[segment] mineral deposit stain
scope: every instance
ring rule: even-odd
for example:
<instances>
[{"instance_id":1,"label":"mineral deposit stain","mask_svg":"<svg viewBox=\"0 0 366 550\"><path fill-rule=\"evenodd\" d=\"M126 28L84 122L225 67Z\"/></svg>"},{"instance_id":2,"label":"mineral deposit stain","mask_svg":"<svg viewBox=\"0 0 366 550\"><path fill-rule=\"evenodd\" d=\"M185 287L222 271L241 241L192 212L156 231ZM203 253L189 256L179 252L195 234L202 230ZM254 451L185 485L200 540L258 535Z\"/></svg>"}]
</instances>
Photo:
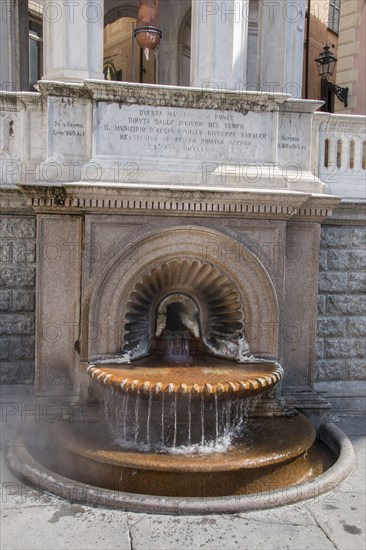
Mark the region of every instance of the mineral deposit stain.
<instances>
[{"instance_id":1,"label":"mineral deposit stain","mask_svg":"<svg viewBox=\"0 0 366 550\"><path fill-rule=\"evenodd\" d=\"M343 528L346 532L355 535L357 535L362 533L362 529L356 526L345 523L344 522Z\"/></svg>"},{"instance_id":2,"label":"mineral deposit stain","mask_svg":"<svg viewBox=\"0 0 366 550\"><path fill-rule=\"evenodd\" d=\"M74 517L79 514L83 514L85 511L83 507L81 506L75 505L69 506L71 505L61 505L60 509L55 512L52 517L47 521L50 523L57 523L61 518L66 517Z\"/></svg>"}]
</instances>

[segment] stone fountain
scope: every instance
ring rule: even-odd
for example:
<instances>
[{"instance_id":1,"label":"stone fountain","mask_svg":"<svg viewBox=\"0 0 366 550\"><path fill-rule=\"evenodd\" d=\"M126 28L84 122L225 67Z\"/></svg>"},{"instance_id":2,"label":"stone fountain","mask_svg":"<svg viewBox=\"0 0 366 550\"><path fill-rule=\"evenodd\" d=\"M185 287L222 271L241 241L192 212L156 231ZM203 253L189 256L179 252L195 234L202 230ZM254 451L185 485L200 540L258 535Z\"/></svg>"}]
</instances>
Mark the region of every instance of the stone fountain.
<instances>
[{"instance_id":1,"label":"stone fountain","mask_svg":"<svg viewBox=\"0 0 366 550\"><path fill-rule=\"evenodd\" d=\"M271 490L298 482L309 476L315 456L321 461L314 446L316 431L305 417L276 400L276 386L283 376L283 370L277 361L253 357L243 331L244 321L240 294L230 279L223 272L206 262L186 260L165 262L149 272L134 284L127 301L124 329L124 346L120 354L95 357L86 370L92 381L91 390L104 410L104 422L96 440L96 430L90 433L83 424L57 426L53 434L58 449L62 449L62 464L53 467L65 472L65 464L77 465L79 474L82 467L89 483L120 491L171 497L215 497L230 494L240 495L263 489Z\"/></svg>"},{"instance_id":2,"label":"stone fountain","mask_svg":"<svg viewBox=\"0 0 366 550\"><path fill-rule=\"evenodd\" d=\"M14 470L29 481L73 500L139 510L191 511L242 510L250 504L240 496L308 483L335 461L334 454L320 452L315 427L320 428L327 406L312 390L316 325L316 302L320 224L339 202L311 172L311 121L318 102L294 100L284 94L213 92L189 88L158 87L88 80L78 85L42 81L31 105L29 118L47 126L48 149L34 176L20 185L31 207L36 210L41 253L38 259L37 347L36 388L39 395L72 396L80 413L74 423L66 420L52 427L43 446L26 436L14 442L9 460ZM96 403L105 411L98 424L82 417L83 403ZM55 185L41 179L58 164ZM57 249L60 261L45 261L44 251ZM290 494L292 501L311 496L309 488ZM255 496L253 507L274 505ZM83 496L69 495L76 482ZM45 338L56 327L57 338Z\"/></svg>"}]
</instances>

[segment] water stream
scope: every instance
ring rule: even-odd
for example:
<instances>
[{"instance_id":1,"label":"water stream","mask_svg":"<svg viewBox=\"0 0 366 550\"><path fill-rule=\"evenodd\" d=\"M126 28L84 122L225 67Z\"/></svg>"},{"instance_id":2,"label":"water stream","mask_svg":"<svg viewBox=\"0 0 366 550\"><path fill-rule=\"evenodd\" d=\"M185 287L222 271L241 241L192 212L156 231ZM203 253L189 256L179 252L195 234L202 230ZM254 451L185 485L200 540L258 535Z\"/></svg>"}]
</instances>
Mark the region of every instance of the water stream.
<instances>
[{"instance_id":1,"label":"water stream","mask_svg":"<svg viewBox=\"0 0 366 550\"><path fill-rule=\"evenodd\" d=\"M216 394L212 396L172 393L157 393L151 390L148 394L124 392L123 395L112 386L101 386L98 382L93 382L93 388L98 397L103 404L103 412L114 438L124 446L128 445L143 449L167 449L173 452L186 449L206 448L213 451L229 444L231 439L243 428L248 417L253 414L262 396L240 398L222 397Z\"/></svg>"}]
</instances>

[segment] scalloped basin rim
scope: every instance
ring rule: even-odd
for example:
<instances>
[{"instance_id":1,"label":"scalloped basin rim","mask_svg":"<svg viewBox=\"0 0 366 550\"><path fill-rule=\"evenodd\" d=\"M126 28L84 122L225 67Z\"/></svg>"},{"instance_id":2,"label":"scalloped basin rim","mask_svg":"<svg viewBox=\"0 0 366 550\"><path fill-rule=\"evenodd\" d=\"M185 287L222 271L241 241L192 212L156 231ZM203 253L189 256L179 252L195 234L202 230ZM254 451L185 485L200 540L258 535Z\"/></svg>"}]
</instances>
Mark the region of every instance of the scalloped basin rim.
<instances>
[{"instance_id":1,"label":"scalloped basin rim","mask_svg":"<svg viewBox=\"0 0 366 550\"><path fill-rule=\"evenodd\" d=\"M222 359L207 357L196 359L191 363L174 364L160 357L154 356L148 356L127 365L115 364L93 364L88 367L87 372L92 379L103 385L111 385L125 392L127 391L147 393L153 392L158 393L208 394L253 395L273 386L283 377L283 369L278 363L269 361L240 363Z\"/></svg>"}]
</instances>

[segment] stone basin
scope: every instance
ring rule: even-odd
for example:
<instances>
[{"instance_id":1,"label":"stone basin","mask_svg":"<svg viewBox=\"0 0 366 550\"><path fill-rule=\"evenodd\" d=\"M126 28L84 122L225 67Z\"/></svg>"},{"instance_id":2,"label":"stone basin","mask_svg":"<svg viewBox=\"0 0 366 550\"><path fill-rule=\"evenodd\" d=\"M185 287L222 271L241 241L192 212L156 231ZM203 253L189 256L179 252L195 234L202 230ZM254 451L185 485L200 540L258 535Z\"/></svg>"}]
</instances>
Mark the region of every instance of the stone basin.
<instances>
[{"instance_id":1,"label":"stone basin","mask_svg":"<svg viewBox=\"0 0 366 550\"><path fill-rule=\"evenodd\" d=\"M153 355L135 361L129 365L113 364L100 364L96 363L88 367L88 374L96 382L103 385L111 385L123 392L148 394L152 392L156 394L163 393L174 393L198 395L207 395L216 394L224 397L229 396L236 397L252 396L267 390L276 384L283 377L283 369L278 363L269 361L257 361L241 363L207 356L200 357L189 363L188 362L177 365L167 361L163 356Z\"/></svg>"},{"instance_id":2,"label":"stone basin","mask_svg":"<svg viewBox=\"0 0 366 550\"><path fill-rule=\"evenodd\" d=\"M260 491L270 491L298 483L321 472L334 462L334 458L328 457L325 464L318 449L314 448L315 430L302 414L289 418L258 419L249 423L243 435L225 450L204 454L200 451L181 454L172 454L165 452L151 453L129 447L122 448L110 437L104 424L93 424L92 431L87 422L63 422L51 427L45 448L26 436L28 449L32 456L48 470L86 484L119 492L147 495L190 497L206 497L249 494Z\"/></svg>"}]
</instances>

